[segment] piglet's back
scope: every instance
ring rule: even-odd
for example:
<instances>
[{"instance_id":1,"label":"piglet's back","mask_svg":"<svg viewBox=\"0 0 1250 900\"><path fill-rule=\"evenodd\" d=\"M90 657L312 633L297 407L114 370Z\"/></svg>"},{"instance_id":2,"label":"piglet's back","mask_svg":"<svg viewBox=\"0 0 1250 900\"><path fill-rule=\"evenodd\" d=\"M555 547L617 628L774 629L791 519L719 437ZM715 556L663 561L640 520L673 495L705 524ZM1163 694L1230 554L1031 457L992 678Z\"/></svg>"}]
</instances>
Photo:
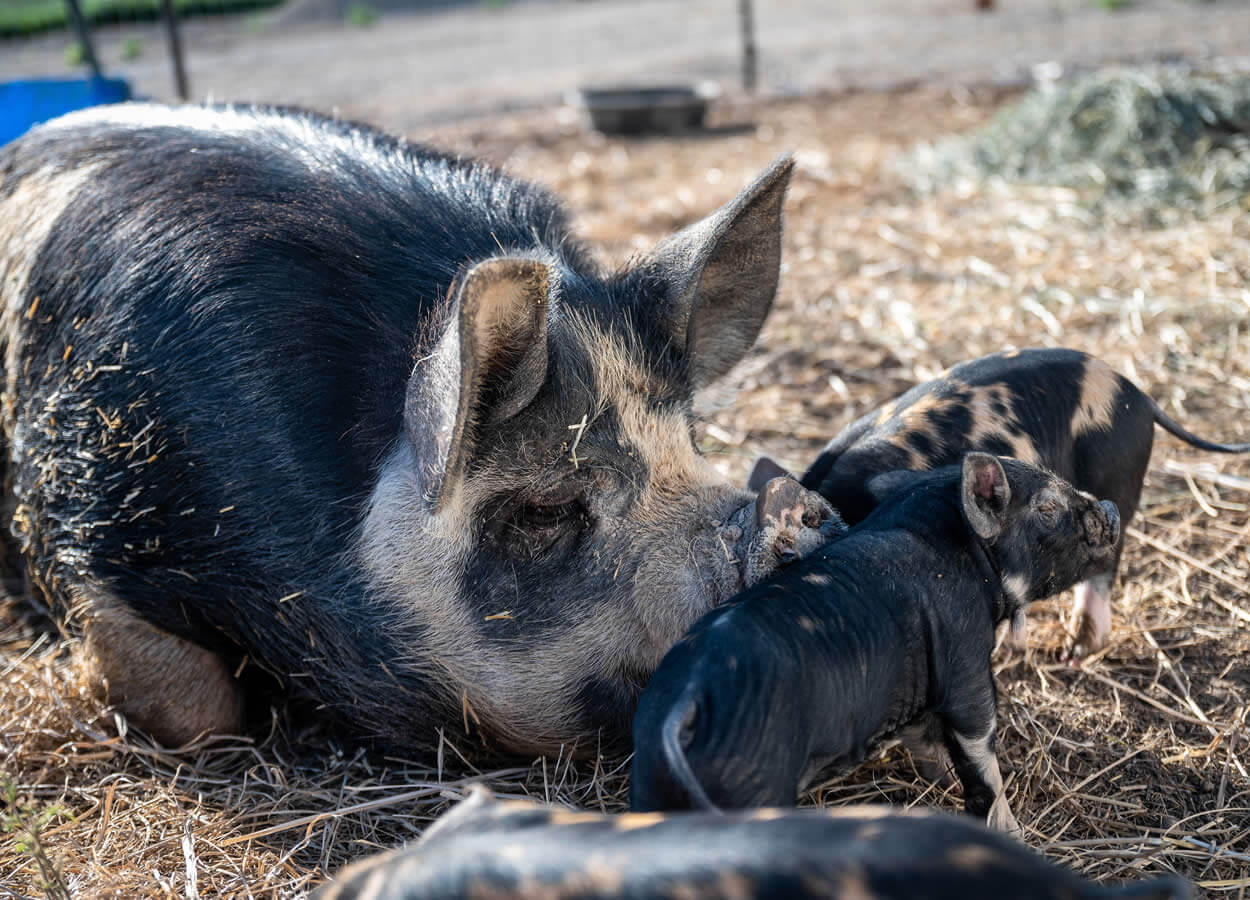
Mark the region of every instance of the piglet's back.
<instances>
[{"instance_id":1,"label":"piglet's back","mask_svg":"<svg viewBox=\"0 0 1250 900\"><path fill-rule=\"evenodd\" d=\"M947 900L1000 896L1023 900L1126 897L1187 898L1185 883L1167 878L1114 889L1086 882L1018 843L959 817L938 813L899 813L882 806L793 811L768 809L737 815L689 813L672 815L644 814L613 816L507 802L482 811L406 851L373 858L348 869L336 883L314 896L316 900L447 900L470 897L558 898L626 898L688 896L772 898L924 898Z\"/></svg>"},{"instance_id":2,"label":"piglet's back","mask_svg":"<svg viewBox=\"0 0 1250 900\"><path fill-rule=\"evenodd\" d=\"M729 604L704 616L665 656L640 700L633 727L635 753L632 766L631 807L637 811L747 807L792 802L810 760L821 766L861 761L878 739L910 720L931 701L929 656L914 649L931 646L930 637L942 630L929 611L942 602L925 596L935 582L929 575L942 560L923 538L894 526L890 503L846 537L837 540L741 594ZM953 567L949 578L936 582L959 592Z\"/></svg>"}]
</instances>

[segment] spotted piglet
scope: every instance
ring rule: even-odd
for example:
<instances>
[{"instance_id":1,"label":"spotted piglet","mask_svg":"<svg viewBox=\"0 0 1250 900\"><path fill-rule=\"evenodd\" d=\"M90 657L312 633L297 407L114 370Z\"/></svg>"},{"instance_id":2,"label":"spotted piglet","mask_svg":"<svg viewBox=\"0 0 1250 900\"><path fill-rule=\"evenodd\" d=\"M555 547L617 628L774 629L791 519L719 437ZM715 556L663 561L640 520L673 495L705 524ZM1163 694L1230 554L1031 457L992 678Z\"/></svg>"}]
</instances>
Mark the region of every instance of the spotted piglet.
<instances>
[{"instance_id":1,"label":"spotted piglet","mask_svg":"<svg viewBox=\"0 0 1250 900\"><path fill-rule=\"evenodd\" d=\"M894 812L885 807L858 806L831 810L759 810L737 816L700 813L609 815L496 799L477 787L467 798L435 822L414 847L356 862L313 896L313 900L464 900L486 898L518 900L638 900L656 898L736 898L740 900L906 900L922 895L929 900L958 900L995 896L1020 900L1184 900L1191 895L1187 883L1171 876L1117 886L1093 884L1021 845L962 818L931 812Z\"/></svg>"},{"instance_id":2,"label":"spotted piglet","mask_svg":"<svg viewBox=\"0 0 1250 900\"><path fill-rule=\"evenodd\" d=\"M1250 453L1250 443L1220 444L1196 436L1175 422L1148 396L1100 360L1071 349L1027 349L988 356L957 365L941 377L915 387L893 401L853 422L830 442L800 480L803 486L823 494L851 526L865 518L878 502L868 486L870 478L891 470L928 470L957 462L964 453L975 450L1015 457L1057 473L1078 488L1115 503L1126 527L1136 510L1150 458L1155 424L1194 447L1219 453ZM1073 662L1105 646L1110 630L1110 598L1122 545L1122 534L1114 554L1075 589L1074 634L1064 654ZM786 472L774 460L761 456L748 480L753 489Z\"/></svg>"}]
</instances>

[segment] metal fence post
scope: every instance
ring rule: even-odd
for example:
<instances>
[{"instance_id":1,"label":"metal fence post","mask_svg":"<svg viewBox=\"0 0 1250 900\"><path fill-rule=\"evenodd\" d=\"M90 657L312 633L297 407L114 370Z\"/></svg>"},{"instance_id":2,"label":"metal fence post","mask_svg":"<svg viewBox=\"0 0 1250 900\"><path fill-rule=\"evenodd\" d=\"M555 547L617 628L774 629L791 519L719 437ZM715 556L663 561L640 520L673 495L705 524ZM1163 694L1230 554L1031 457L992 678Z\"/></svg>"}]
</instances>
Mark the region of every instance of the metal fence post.
<instances>
[{"instance_id":1,"label":"metal fence post","mask_svg":"<svg viewBox=\"0 0 1250 900\"><path fill-rule=\"evenodd\" d=\"M100 78L102 74L94 49L88 25L80 5L80 0L66 0L67 5L82 49L83 59L91 71L94 78Z\"/></svg>"},{"instance_id":2,"label":"metal fence post","mask_svg":"<svg viewBox=\"0 0 1250 900\"><path fill-rule=\"evenodd\" d=\"M751 0L739 0L739 15L742 44L742 74L743 88L749 92L754 92L757 84L757 54L754 31L752 4Z\"/></svg>"},{"instance_id":3,"label":"metal fence post","mask_svg":"<svg viewBox=\"0 0 1250 900\"><path fill-rule=\"evenodd\" d=\"M189 94L183 58L182 47L172 0L162 0L162 11L168 37L171 56L174 69L176 91L180 100L187 101Z\"/></svg>"}]
</instances>

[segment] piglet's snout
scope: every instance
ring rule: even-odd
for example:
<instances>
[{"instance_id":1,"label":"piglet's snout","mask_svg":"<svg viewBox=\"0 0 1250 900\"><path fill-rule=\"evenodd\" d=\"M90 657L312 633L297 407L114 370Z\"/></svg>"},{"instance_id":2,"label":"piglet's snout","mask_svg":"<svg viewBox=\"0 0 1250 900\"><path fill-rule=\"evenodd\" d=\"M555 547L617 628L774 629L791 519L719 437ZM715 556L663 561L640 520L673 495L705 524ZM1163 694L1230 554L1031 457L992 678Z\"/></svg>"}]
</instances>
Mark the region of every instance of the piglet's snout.
<instances>
[{"instance_id":1,"label":"piglet's snout","mask_svg":"<svg viewBox=\"0 0 1250 900\"><path fill-rule=\"evenodd\" d=\"M831 539L845 532L846 528L840 517L823 497L805 489L792 477L777 477L767 482L752 503L740 510L730 523L739 533L736 559L740 561L743 586L749 588L779 568L801 559Z\"/></svg>"},{"instance_id":2,"label":"piglet's snout","mask_svg":"<svg viewBox=\"0 0 1250 900\"><path fill-rule=\"evenodd\" d=\"M755 516L757 534L770 541L778 564L785 565L795 561L841 529L841 522L832 508L819 494L805 489L791 477L776 477L767 482L756 499Z\"/></svg>"},{"instance_id":3,"label":"piglet's snout","mask_svg":"<svg viewBox=\"0 0 1250 900\"><path fill-rule=\"evenodd\" d=\"M1108 539L1108 543L1114 544L1119 540L1120 522L1120 518L1117 507L1111 501L1103 500L1099 504L1107 516L1109 534Z\"/></svg>"},{"instance_id":4,"label":"piglet's snout","mask_svg":"<svg viewBox=\"0 0 1250 900\"><path fill-rule=\"evenodd\" d=\"M1119 540L1120 518L1117 507L1111 501L1103 500L1098 502L1097 507L1092 507L1085 513L1084 520L1085 537L1088 543L1098 548L1110 548L1115 546Z\"/></svg>"}]
</instances>

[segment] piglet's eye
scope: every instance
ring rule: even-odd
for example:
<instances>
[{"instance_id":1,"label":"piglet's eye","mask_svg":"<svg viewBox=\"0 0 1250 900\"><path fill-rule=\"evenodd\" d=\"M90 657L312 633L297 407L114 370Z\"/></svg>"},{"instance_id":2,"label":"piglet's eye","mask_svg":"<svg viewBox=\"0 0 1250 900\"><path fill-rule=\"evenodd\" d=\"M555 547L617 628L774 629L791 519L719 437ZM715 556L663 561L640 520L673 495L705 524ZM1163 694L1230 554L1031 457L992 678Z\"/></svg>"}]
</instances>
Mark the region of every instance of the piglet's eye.
<instances>
[{"instance_id":1,"label":"piglet's eye","mask_svg":"<svg viewBox=\"0 0 1250 900\"><path fill-rule=\"evenodd\" d=\"M1037 511L1040 516L1047 525L1052 526L1056 525L1063 511L1063 507L1060 503L1050 500L1044 500L1037 505Z\"/></svg>"}]
</instances>

